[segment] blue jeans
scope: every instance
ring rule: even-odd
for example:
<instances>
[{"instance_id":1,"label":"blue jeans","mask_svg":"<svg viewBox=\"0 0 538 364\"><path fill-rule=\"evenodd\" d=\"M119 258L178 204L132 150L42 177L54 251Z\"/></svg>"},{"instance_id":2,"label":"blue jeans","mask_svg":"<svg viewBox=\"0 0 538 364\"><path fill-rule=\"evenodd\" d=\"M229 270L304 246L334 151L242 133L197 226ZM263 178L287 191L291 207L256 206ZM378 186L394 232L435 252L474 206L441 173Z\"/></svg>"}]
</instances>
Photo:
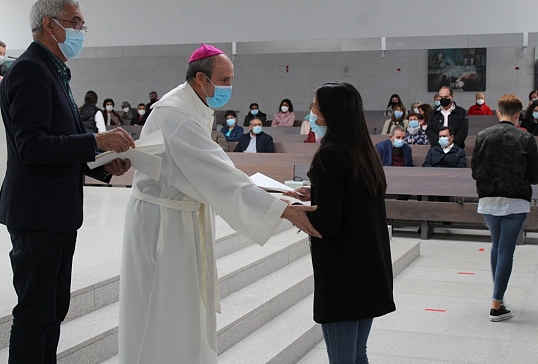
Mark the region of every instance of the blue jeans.
<instances>
[{"instance_id":1,"label":"blue jeans","mask_svg":"<svg viewBox=\"0 0 538 364\"><path fill-rule=\"evenodd\" d=\"M512 214L504 216L495 216L484 213L484 218L490 231L492 241L491 258L491 265L494 284L493 296L492 299L496 301L502 301L506 290L511 273L513 264L513 257L517 242L518 237L528 213L520 213L518 214Z\"/></svg>"},{"instance_id":2,"label":"blue jeans","mask_svg":"<svg viewBox=\"0 0 538 364\"><path fill-rule=\"evenodd\" d=\"M9 352L9 364L49 364L56 363L56 354L60 333L60 324L65 318L69 308L72 264L77 232L41 232L18 229L8 227L13 247L10 256L13 273L13 283L19 300L13 311L13 322L11 330Z\"/></svg>"},{"instance_id":3,"label":"blue jeans","mask_svg":"<svg viewBox=\"0 0 538 364\"><path fill-rule=\"evenodd\" d=\"M330 364L368 364L367 351L367 342L370 330L373 322L373 318L356 321L344 321L321 324L322 329L327 348Z\"/></svg>"}]
</instances>

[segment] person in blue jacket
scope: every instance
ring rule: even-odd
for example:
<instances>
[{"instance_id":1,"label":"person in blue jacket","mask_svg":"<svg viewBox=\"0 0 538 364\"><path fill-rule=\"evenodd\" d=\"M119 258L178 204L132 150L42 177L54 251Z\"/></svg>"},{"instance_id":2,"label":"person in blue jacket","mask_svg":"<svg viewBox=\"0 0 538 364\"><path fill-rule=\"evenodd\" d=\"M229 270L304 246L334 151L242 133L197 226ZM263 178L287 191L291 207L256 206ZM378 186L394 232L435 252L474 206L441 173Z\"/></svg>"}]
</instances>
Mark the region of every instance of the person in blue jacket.
<instances>
[{"instance_id":1,"label":"person in blue jacket","mask_svg":"<svg viewBox=\"0 0 538 364\"><path fill-rule=\"evenodd\" d=\"M227 125L224 125L221 130L225 137L227 141L232 142L238 141L244 133L243 127L237 125L237 115L234 110L229 110L225 112L225 117Z\"/></svg>"},{"instance_id":2,"label":"person in blue jacket","mask_svg":"<svg viewBox=\"0 0 538 364\"><path fill-rule=\"evenodd\" d=\"M413 167L412 150L405 142L406 131L401 126L397 126L391 131L389 139L378 143L375 146L376 150L380 157L383 166L390 166Z\"/></svg>"}]
</instances>

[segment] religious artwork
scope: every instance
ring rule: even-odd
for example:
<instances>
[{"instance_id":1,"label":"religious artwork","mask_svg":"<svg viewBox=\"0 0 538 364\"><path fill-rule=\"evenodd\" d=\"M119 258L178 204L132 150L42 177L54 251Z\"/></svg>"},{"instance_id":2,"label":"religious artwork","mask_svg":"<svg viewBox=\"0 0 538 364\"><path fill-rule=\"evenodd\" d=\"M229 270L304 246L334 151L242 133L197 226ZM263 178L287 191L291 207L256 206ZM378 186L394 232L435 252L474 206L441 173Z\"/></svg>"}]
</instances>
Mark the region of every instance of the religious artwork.
<instances>
[{"instance_id":1,"label":"religious artwork","mask_svg":"<svg viewBox=\"0 0 538 364\"><path fill-rule=\"evenodd\" d=\"M456 49L428 49L428 92L437 92L441 86L450 86L453 90L472 91L486 91L486 72L487 48L458 48Z\"/></svg>"}]
</instances>

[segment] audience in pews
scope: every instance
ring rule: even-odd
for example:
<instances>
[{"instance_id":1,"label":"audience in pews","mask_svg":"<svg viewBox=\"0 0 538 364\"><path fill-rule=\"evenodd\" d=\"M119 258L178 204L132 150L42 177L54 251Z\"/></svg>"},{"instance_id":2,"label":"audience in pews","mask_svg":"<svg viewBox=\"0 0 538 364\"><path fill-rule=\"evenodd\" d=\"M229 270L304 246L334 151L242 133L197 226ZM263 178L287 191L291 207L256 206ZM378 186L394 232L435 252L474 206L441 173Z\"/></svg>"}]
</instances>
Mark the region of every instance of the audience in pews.
<instances>
[{"instance_id":1,"label":"audience in pews","mask_svg":"<svg viewBox=\"0 0 538 364\"><path fill-rule=\"evenodd\" d=\"M432 110L432 108L430 104L422 104L418 107L419 113L418 111L419 117L419 122L425 131L426 130L429 118L431 114Z\"/></svg>"},{"instance_id":2,"label":"audience in pews","mask_svg":"<svg viewBox=\"0 0 538 364\"><path fill-rule=\"evenodd\" d=\"M447 86L443 86L439 91L440 102L440 106L431 113L426 132L432 146L438 145L438 137L441 127L446 126L452 127L454 131L454 143L461 148L464 149L465 145L465 140L468 134L468 119L466 110L459 106L457 106L453 99L453 92L451 88Z\"/></svg>"},{"instance_id":3,"label":"audience in pews","mask_svg":"<svg viewBox=\"0 0 538 364\"><path fill-rule=\"evenodd\" d=\"M237 125L237 116L234 110L227 110L225 113L225 117L227 125L224 125L221 130L221 133L225 135L226 140L231 142L238 141L244 133L243 127Z\"/></svg>"},{"instance_id":4,"label":"audience in pews","mask_svg":"<svg viewBox=\"0 0 538 364\"><path fill-rule=\"evenodd\" d=\"M84 103L79 109L79 113L82 121L85 127L88 132L97 133L105 132L106 130L104 119L103 115L100 109L96 106L98 101L98 95L93 91L91 90L86 92L84 99Z\"/></svg>"},{"instance_id":5,"label":"audience in pews","mask_svg":"<svg viewBox=\"0 0 538 364\"><path fill-rule=\"evenodd\" d=\"M380 142L375 145L375 148L380 157L383 166L390 166L413 167L412 150L405 142L405 136L406 136L404 128L400 126L395 126L391 132L389 139Z\"/></svg>"},{"instance_id":6,"label":"audience in pews","mask_svg":"<svg viewBox=\"0 0 538 364\"><path fill-rule=\"evenodd\" d=\"M275 151L272 137L262 131L262 122L259 118L255 118L251 120L249 127L251 132L242 135L239 139L237 144L233 152L260 153L274 153Z\"/></svg>"},{"instance_id":7,"label":"audience in pews","mask_svg":"<svg viewBox=\"0 0 538 364\"><path fill-rule=\"evenodd\" d=\"M406 133L405 140L407 144L415 145L428 145L429 141L424 128L420 123L419 118L419 114L415 113L411 113L408 118L408 126L406 129Z\"/></svg>"},{"instance_id":8,"label":"audience in pews","mask_svg":"<svg viewBox=\"0 0 538 364\"><path fill-rule=\"evenodd\" d=\"M485 103L485 94L482 92L478 92L475 96L475 104L471 105L468 111L468 115L493 115L492 111L489 106Z\"/></svg>"},{"instance_id":9,"label":"audience in pews","mask_svg":"<svg viewBox=\"0 0 538 364\"><path fill-rule=\"evenodd\" d=\"M146 113L146 106L144 103L140 103L137 108L137 113L131 120L131 125L136 125L141 126L145 124L148 115Z\"/></svg>"},{"instance_id":10,"label":"audience in pews","mask_svg":"<svg viewBox=\"0 0 538 364\"><path fill-rule=\"evenodd\" d=\"M386 105L385 115L392 115L394 108L397 104L403 104L403 103L399 95L397 94L393 94L389 99L387 106Z\"/></svg>"},{"instance_id":11,"label":"audience in pews","mask_svg":"<svg viewBox=\"0 0 538 364\"><path fill-rule=\"evenodd\" d=\"M243 126L248 126L250 125L250 121L255 117L259 118L262 122L262 126L271 126L271 123L267 121L267 115L259 110L259 105L256 103L251 103L249 107L249 111L245 116Z\"/></svg>"},{"instance_id":12,"label":"audience in pews","mask_svg":"<svg viewBox=\"0 0 538 364\"><path fill-rule=\"evenodd\" d=\"M534 137L514 127L517 123L523 105L521 99L515 95L508 94L501 97L498 102L497 112L500 122L480 132L477 137L472 156L472 176L476 181L477 191L479 198L477 212L482 214L491 234L492 245L490 256L492 273L494 284L489 319L494 322L505 320L512 317L512 311L503 304L504 297L512 269L514 253L520 232L527 216L530 211L530 203L532 195L531 184L538 184L538 148Z\"/></svg>"},{"instance_id":13,"label":"audience in pews","mask_svg":"<svg viewBox=\"0 0 538 364\"><path fill-rule=\"evenodd\" d=\"M130 103L124 100L121 104L122 111L120 115L121 120L124 125L129 125L132 119L136 114L136 110L132 108L131 107Z\"/></svg>"},{"instance_id":14,"label":"audience in pews","mask_svg":"<svg viewBox=\"0 0 538 364\"><path fill-rule=\"evenodd\" d=\"M280 104L279 111L275 113L271 124L272 127L293 127L295 120L295 114L293 111L293 105L289 99L283 99Z\"/></svg>"},{"instance_id":15,"label":"audience in pews","mask_svg":"<svg viewBox=\"0 0 538 364\"><path fill-rule=\"evenodd\" d=\"M103 108L106 110L101 110L106 125L121 125L124 123L122 123L120 115L113 109L115 105L114 101L112 99L108 98L103 101Z\"/></svg>"},{"instance_id":16,"label":"audience in pews","mask_svg":"<svg viewBox=\"0 0 538 364\"><path fill-rule=\"evenodd\" d=\"M409 115L410 113L414 113L418 114L419 112L419 111L418 107L422 104L421 101L416 101L411 104L411 108L408 111Z\"/></svg>"},{"instance_id":17,"label":"audience in pews","mask_svg":"<svg viewBox=\"0 0 538 364\"><path fill-rule=\"evenodd\" d=\"M390 119L386 120L383 126L382 130L381 135L389 135L396 126L399 126L405 129L408 125L407 126L408 122L405 118L406 114L406 110L404 104L399 103L394 105Z\"/></svg>"},{"instance_id":18,"label":"audience in pews","mask_svg":"<svg viewBox=\"0 0 538 364\"><path fill-rule=\"evenodd\" d=\"M228 144L226 139L223 133L217 130L212 130L211 135L212 140L216 142L223 150L223 151L228 152Z\"/></svg>"},{"instance_id":19,"label":"audience in pews","mask_svg":"<svg viewBox=\"0 0 538 364\"><path fill-rule=\"evenodd\" d=\"M439 132L438 145L434 146L428 150L428 153L422 166L425 167L459 168L466 168L466 151L454 144L454 131L452 127L442 127Z\"/></svg>"},{"instance_id":20,"label":"audience in pews","mask_svg":"<svg viewBox=\"0 0 538 364\"><path fill-rule=\"evenodd\" d=\"M531 101L529 105L526 110L524 118L520 125L521 127L526 129L530 133L534 135L538 135L538 99L535 101Z\"/></svg>"}]
</instances>

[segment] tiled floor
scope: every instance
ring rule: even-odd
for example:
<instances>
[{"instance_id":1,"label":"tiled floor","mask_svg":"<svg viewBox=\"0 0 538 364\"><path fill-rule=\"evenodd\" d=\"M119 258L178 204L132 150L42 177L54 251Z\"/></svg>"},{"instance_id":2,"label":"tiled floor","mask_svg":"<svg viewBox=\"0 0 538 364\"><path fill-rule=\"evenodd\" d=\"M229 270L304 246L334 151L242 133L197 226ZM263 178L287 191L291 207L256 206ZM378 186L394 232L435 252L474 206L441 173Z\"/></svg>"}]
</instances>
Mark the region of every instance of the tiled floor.
<instances>
[{"instance_id":1,"label":"tiled floor","mask_svg":"<svg viewBox=\"0 0 538 364\"><path fill-rule=\"evenodd\" d=\"M477 231L475 235L435 235L433 239L421 242L421 256L396 278L394 288L397 311L375 320L369 340L368 352L371 364L400 364L471 363L505 364L538 363L538 246L535 239L530 239L530 243L517 247L514 262L514 268L505 298L506 305L513 310L514 317L506 321L493 323L488 320L492 285L489 263L490 242L486 231ZM310 364L327 363L324 343L322 343L301 362ZM405 236L411 239L417 237L416 233L395 232L395 236Z\"/></svg>"}]
</instances>

